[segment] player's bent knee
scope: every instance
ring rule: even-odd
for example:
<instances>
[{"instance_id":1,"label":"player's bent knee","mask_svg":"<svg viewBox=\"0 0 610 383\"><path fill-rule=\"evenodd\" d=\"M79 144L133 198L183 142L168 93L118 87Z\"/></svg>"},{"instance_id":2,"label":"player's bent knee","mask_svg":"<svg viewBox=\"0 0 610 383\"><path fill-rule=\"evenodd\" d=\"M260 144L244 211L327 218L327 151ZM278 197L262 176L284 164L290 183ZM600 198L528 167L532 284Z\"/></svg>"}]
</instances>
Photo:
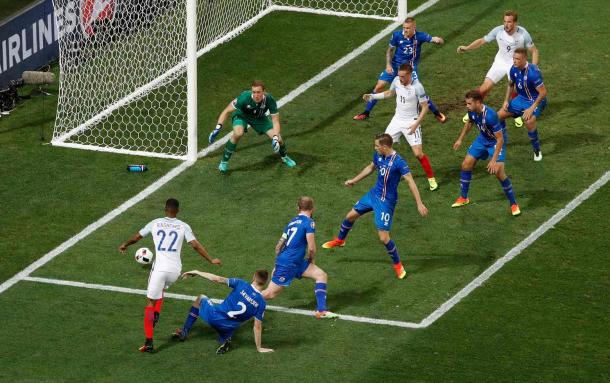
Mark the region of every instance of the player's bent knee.
<instances>
[{"instance_id":1,"label":"player's bent knee","mask_svg":"<svg viewBox=\"0 0 610 383\"><path fill-rule=\"evenodd\" d=\"M326 272L321 269L319 269L315 276L316 281L320 281L324 283L328 280L328 276Z\"/></svg>"},{"instance_id":2,"label":"player's bent knee","mask_svg":"<svg viewBox=\"0 0 610 383\"><path fill-rule=\"evenodd\" d=\"M390 239L389 232L380 230L378 233L379 238L382 243L385 244L390 241Z\"/></svg>"}]
</instances>

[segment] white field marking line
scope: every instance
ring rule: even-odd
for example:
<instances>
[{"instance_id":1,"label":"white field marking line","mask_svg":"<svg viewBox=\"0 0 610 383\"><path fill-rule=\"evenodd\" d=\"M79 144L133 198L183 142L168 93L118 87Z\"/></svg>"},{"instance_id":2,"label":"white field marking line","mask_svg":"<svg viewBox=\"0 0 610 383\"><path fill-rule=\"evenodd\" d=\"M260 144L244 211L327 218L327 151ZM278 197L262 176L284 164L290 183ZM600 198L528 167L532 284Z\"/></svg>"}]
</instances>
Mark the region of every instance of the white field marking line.
<instances>
[{"instance_id":1,"label":"white field marking line","mask_svg":"<svg viewBox=\"0 0 610 383\"><path fill-rule=\"evenodd\" d=\"M453 297L447 301L431 314L419 323L380 319L347 315L339 315L339 319L350 321L415 329L426 328L433 323L494 274L505 264L514 258L565 217L610 180L610 170L606 173L562 209L496 262L471 282ZM105 285L27 276L27 275L20 280L52 284L135 294L146 295L146 290L136 289ZM267 306L268 310L301 315L312 316L314 312L305 310L286 308L278 306ZM166 297L185 300L194 300L193 296L169 293L165 293ZM222 301L217 299L211 299L217 304Z\"/></svg>"},{"instance_id":2,"label":"white field marking line","mask_svg":"<svg viewBox=\"0 0 610 383\"><path fill-rule=\"evenodd\" d=\"M136 195L95 222L91 224L74 236L58 246L0 285L0 294L48 262L116 217L153 193L172 179L180 174L189 167L193 165L193 162L185 161L185 162L171 170L168 173ZM198 157L204 157L224 144L230 138L230 133L220 140L198 152ZM300 94L293 91L278 101L278 107L281 107L294 99ZM439 1L440 0L429 0L410 14L415 15L420 12ZM299 88L303 92L315 84L312 79L307 82L308 86L301 85ZM325 77L320 77L319 81Z\"/></svg>"},{"instance_id":3,"label":"white field marking line","mask_svg":"<svg viewBox=\"0 0 610 383\"><path fill-rule=\"evenodd\" d=\"M422 328L428 327L452 308L488 279L508 262L513 259L555 225L564 218L577 207L607 183L610 178L610 171L608 171L579 195L570 202L562 209L545 222L526 238L508 252L506 255L499 259L481 274L427 317L420 322Z\"/></svg>"},{"instance_id":4,"label":"white field marking line","mask_svg":"<svg viewBox=\"0 0 610 383\"><path fill-rule=\"evenodd\" d=\"M147 290L99 284L94 284L72 281L27 276L22 279L27 281L57 285L91 289L132 294L141 295L146 296ZM387 320L347 315L339 315L338 319L357 322L374 324L387 325L409 328L420 328L421 324L407 322ZM266 305L266 309L279 312L308 316L313 317L314 313L313 311L298 309L287 308L279 306ZM194 296L164 292L164 298L170 298L182 300L192 301L196 298ZM224 300L210 298L213 303L220 303Z\"/></svg>"}]
</instances>

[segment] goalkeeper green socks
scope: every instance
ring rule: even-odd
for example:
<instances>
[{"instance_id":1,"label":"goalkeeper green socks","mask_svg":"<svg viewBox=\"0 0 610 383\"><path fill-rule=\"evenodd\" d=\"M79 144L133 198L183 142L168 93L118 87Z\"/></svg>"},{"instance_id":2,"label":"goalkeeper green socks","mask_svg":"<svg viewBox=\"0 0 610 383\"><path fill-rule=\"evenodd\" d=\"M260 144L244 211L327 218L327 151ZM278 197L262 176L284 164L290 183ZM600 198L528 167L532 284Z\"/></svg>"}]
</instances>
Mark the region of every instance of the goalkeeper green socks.
<instances>
[{"instance_id":1,"label":"goalkeeper green socks","mask_svg":"<svg viewBox=\"0 0 610 383\"><path fill-rule=\"evenodd\" d=\"M230 159L232 155L235 151L237 146L237 144L232 143L230 139L226 144L225 147L223 155L222 161L226 162Z\"/></svg>"}]
</instances>

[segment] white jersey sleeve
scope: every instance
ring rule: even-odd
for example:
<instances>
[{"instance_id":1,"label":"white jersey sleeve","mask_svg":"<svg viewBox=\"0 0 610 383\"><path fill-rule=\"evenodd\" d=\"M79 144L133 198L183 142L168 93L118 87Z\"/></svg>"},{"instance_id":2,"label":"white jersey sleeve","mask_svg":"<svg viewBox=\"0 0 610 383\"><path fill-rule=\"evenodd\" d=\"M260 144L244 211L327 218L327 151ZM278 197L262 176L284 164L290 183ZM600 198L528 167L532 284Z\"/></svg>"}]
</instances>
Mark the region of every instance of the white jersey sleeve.
<instances>
[{"instance_id":1,"label":"white jersey sleeve","mask_svg":"<svg viewBox=\"0 0 610 383\"><path fill-rule=\"evenodd\" d=\"M413 84L413 87L415 91L416 96L417 96L420 103L427 101L427 99L424 87L423 86L420 81L418 81Z\"/></svg>"},{"instance_id":2,"label":"white jersey sleeve","mask_svg":"<svg viewBox=\"0 0 610 383\"><path fill-rule=\"evenodd\" d=\"M522 31L523 37L523 41L526 49L527 47L528 49L534 46L534 44L530 34L529 33L525 28L520 27L518 28Z\"/></svg>"},{"instance_id":3,"label":"white jersey sleeve","mask_svg":"<svg viewBox=\"0 0 610 383\"><path fill-rule=\"evenodd\" d=\"M185 241L188 243L196 239L191 228L189 224L184 223L185 227L184 236Z\"/></svg>"},{"instance_id":4,"label":"white jersey sleeve","mask_svg":"<svg viewBox=\"0 0 610 383\"><path fill-rule=\"evenodd\" d=\"M154 220L150 222L144 227L139 231L139 233L142 237L146 237L147 235L151 233L154 222Z\"/></svg>"},{"instance_id":5,"label":"white jersey sleeve","mask_svg":"<svg viewBox=\"0 0 610 383\"><path fill-rule=\"evenodd\" d=\"M399 79L397 75L393 80L390 85L390 90L395 90L398 83L399 83Z\"/></svg>"},{"instance_id":6,"label":"white jersey sleeve","mask_svg":"<svg viewBox=\"0 0 610 383\"><path fill-rule=\"evenodd\" d=\"M494 28L485 36L484 37L485 42L489 43L490 42L496 39L497 35L505 28L501 25Z\"/></svg>"}]
</instances>

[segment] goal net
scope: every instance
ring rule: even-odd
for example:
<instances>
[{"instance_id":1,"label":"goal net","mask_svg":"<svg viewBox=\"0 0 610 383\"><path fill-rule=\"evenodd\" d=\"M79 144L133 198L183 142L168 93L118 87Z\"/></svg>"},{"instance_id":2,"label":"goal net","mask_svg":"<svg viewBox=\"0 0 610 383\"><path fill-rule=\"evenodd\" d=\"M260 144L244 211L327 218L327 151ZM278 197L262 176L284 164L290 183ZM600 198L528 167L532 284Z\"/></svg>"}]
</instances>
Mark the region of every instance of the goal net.
<instances>
[{"instance_id":1,"label":"goal net","mask_svg":"<svg viewBox=\"0 0 610 383\"><path fill-rule=\"evenodd\" d=\"M57 114L52 145L129 154L194 160L196 156L196 61L198 57L238 35L268 13L277 10L285 10L393 20L406 14L406 0L96 0L54 0L60 44L60 85Z\"/></svg>"}]
</instances>

